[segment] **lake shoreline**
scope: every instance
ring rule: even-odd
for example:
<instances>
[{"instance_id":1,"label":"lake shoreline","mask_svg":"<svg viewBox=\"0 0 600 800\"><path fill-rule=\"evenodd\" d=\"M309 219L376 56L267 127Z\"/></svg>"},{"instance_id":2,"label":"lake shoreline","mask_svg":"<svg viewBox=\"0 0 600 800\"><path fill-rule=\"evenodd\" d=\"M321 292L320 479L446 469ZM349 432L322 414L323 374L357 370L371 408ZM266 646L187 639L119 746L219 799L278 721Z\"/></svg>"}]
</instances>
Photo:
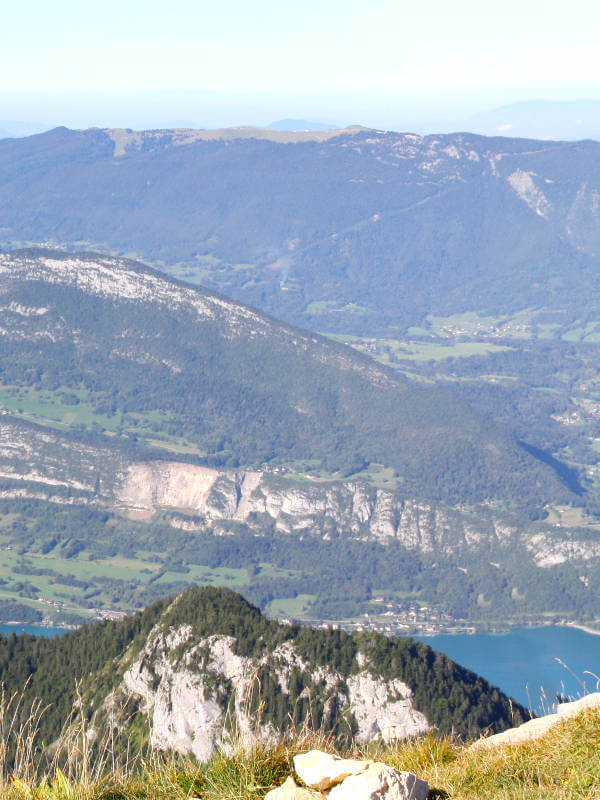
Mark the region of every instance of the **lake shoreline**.
<instances>
[{"instance_id":1,"label":"lake shoreline","mask_svg":"<svg viewBox=\"0 0 600 800\"><path fill-rule=\"evenodd\" d=\"M557 626L561 627L574 628L582 631L588 634L596 636L600 636L600 629L590 627L584 624L577 623L573 622L567 622L565 623L561 623Z\"/></svg>"}]
</instances>

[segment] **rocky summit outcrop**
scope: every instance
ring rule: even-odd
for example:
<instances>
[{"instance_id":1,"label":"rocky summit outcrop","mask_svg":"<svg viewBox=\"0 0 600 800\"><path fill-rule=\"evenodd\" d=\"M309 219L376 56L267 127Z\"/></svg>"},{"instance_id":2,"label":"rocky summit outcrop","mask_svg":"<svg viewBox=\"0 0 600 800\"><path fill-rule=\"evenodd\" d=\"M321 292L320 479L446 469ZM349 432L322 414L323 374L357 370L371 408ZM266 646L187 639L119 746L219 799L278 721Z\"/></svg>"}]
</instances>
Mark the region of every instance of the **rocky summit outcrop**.
<instances>
[{"instance_id":1,"label":"rocky summit outcrop","mask_svg":"<svg viewBox=\"0 0 600 800\"><path fill-rule=\"evenodd\" d=\"M356 742L363 743L379 738L387 742L426 733L430 726L425 715L414 708L411 689L399 680L387 681L376 677L363 658L363 668L358 674L349 676L326 666L315 666L302 656L292 642L285 642L271 651L263 647L263 654L253 657L239 655L235 638L218 635L198 638L189 624L165 631L159 625L150 634L143 649L125 672L117 694L137 698L149 720L151 744L157 749L191 753L200 760L207 760L217 748L231 746L232 739L249 743L259 740L268 743L276 742L280 734L273 717L261 716L260 709L263 699L269 706L270 698L261 698L264 684L272 685L282 704L293 714L295 705L307 700L333 723L344 719L348 732L353 731ZM300 682L304 685L299 692L292 687Z\"/></svg>"},{"instance_id":2,"label":"rocky summit outcrop","mask_svg":"<svg viewBox=\"0 0 600 800\"><path fill-rule=\"evenodd\" d=\"M59 638L25 639L20 644L24 657L15 660L13 646L0 647L0 679L9 694L22 692L24 713L40 702L49 710L40 721L40 740L54 742L64 728L65 709L75 708L73 724L78 724L78 707L92 710L91 728L100 742L105 735L122 734L133 747L151 745L156 749L188 753L204 762L218 749L228 752L254 746L257 742L287 744L302 732L317 732L342 749L377 741L387 742L428 733L431 729L472 738L487 729L497 732L528 717L527 712L487 682L424 644L404 637L389 638L375 632L349 633L344 631L278 623L270 619L236 593L220 587L189 588L172 599L161 600L123 619L84 626Z\"/></svg>"},{"instance_id":3,"label":"rocky summit outcrop","mask_svg":"<svg viewBox=\"0 0 600 800\"><path fill-rule=\"evenodd\" d=\"M544 735L552 728L565 720L576 716L589 708L600 708L600 691L585 696L575 701L562 703L558 705L555 713L550 714L530 720L517 727L509 729L497 734L479 739L471 745L471 749L487 748L505 745L516 745L536 739Z\"/></svg>"},{"instance_id":4,"label":"rocky summit outcrop","mask_svg":"<svg viewBox=\"0 0 600 800\"><path fill-rule=\"evenodd\" d=\"M282 785L267 794L265 800L315 800L327 798L331 800L425 800L429 792L429 786L427 782L418 778L413 772L399 771L388 765L370 760L343 759L333 754L314 750L294 757L294 765L296 773L309 789L298 786L291 775Z\"/></svg>"}]
</instances>

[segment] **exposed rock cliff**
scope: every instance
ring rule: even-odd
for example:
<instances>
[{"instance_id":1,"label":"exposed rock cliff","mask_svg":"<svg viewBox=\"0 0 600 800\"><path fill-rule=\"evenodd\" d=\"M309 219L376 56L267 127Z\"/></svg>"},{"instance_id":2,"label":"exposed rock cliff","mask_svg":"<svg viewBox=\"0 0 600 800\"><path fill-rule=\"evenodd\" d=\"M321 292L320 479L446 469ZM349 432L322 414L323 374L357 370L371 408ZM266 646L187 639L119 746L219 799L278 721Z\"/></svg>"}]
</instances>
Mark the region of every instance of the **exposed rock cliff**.
<instances>
[{"instance_id":1,"label":"exposed rock cliff","mask_svg":"<svg viewBox=\"0 0 600 800\"><path fill-rule=\"evenodd\" d=\"M506 548L524 544L536 565L543 568L568 561L586 561L600 555L600 543L587 531L579 537L575 531L537 524L530 531L484 502L475 507L453 506L416 499L401 490L382 489L357 479L326 482L292 479L284 474L254 470L221 470L172 460L133 461L126 452L84 441L4 415L0 417L0 498L27 497L63 504L92 504L112 508L138 519L150 520L157 513L165 514L174 528L227 533L229 523L240 522L259 533L269 526L286 535L316 534L325 537L340 535L382 541L396 540L408 548L425 553L452 553L490 546Z\"/></svg>"},{"instance_id":2,"label":"exposed rock cliff","mask_svg":"<svg viewBox=\"0 0 600 800\"><path fill-rule=\"evenodd\" d=\"M129 513L151 515L158 512L167 512L172 526L188 530L205 530L211 527L227 533L227 521L240 521L259 532L270 524L283 534L318 534L327 537L338 534L384 542L395 540L407 548L425 553L443 553L451 555L459 551L478 550L485 547L526 547L537 567L545 568L570 561L585 562L600 556L600 542L588 531L562 530L538 523L529 528L521 522L483 503L475 509L429 502L407 496L401 492L378 488L365 482L350 480L327 483L291 480L281 476L257 471L221 471L175 462L133 463L121 476L114 490L114 502Z\"/></svg>"},{"instance_id":3,"label":"exposed rock cliff","mask_svg":"<svg viewBox=\"0 0 600 800\"><path fill-rule=\"evenodd\" d=\"M172 524L177 527L202 529L209 522L235 520L259 527L266 519L275 524L276 529L287 534L305 531L320 532L326 535L334 530L355 536L382 539L397 538L408 547L431 552L438 545L456 546L456 529L462 529L464 543L477 538L463 521L460 511L404 497L399 493L375 488L364 482L354 481L323 483L298 482L255 471L242 472L213 470L193 465L170 462L154 462L150 464L133 464L116 490L116 500L120 506L130 510L156 512L162 510L185 512L195 517L174 514ZM495 536L494 527L491 523L486 535Z\"/></svg>"},{"instance_id":4,"label":"exposed rock cliff","mask_svg":"<svg viewBox=\"0 0 600 800\"><path fill-rule=\"evenodd\" d=\"M299 655L293 643L286 642L258 658L240 656L235 651L236 640L232 637L214 635L197 640L190 625L166 631L158 627L151 632L141 653L124 675L121 691L141 698L151 725L151 743L155 748L193 754L200 760L207 760L218 746L226 748L233 731L245 741L259 739L268 742L277 739L278 732L271 721L262 719L255 711L260 692L259 675L269 674L283 700L293 714L294 699L290 696L290 684L301 676L312 684L300 694L316 702L326 714L344 717L349 731L354 731L357 742L366 743L379 737L387 742L425 733L430 727L425 715L413 708L412 690L400 680L388 681L375 677L363 658L363 670L349 677L327 667L315 667Z\"/></svg>"}]
</instances>

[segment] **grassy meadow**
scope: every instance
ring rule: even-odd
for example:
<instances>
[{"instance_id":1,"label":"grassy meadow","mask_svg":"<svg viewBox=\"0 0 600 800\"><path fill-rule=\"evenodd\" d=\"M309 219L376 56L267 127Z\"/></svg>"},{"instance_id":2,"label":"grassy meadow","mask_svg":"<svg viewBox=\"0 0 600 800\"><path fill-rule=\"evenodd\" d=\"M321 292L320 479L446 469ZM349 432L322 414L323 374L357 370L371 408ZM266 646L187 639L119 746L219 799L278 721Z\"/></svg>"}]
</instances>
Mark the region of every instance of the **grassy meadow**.
<instances>
[{"instance_id":1,"label":"grassy meadow","mask_svg":"<svg viewBox=\"0 0 600 800\"><path fill-rule=\"evenodd\" d=\"M105 741L99 752L92 753L84 724L72 726L53 750L53 756L41 772L36 737L36 718L14 727L15 709L5 699L0 720L2 731L0 797L9 800L192 800L261 800L270 789L280 785L293 771L293 755L315 748L335 752L331 741L317 734L300 731L294 738L272 746L245 746L241 739L227 752L217 752L208 763L200 764L188 757L150 752L130 759L114 738ZM600 792L600 711L592 709L557 725L541 738L525 744L473 750L466 744L452 738L432 735L391 746L377 744L340 753L346 756L382 761L400 770L409 770L428 781L430 788L429 800L540 800L596 800ZM9 768L2 757L11 736L19 740L16 763Z\"/></svg>"}]
</instances>

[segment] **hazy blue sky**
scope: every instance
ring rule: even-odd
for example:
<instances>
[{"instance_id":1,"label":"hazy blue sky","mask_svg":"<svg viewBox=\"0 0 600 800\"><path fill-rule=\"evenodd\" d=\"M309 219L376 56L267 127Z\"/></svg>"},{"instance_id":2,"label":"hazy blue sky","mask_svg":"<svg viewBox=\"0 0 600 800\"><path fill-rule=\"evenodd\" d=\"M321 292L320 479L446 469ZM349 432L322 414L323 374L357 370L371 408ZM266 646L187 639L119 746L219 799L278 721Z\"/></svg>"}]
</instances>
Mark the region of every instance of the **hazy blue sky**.
<instances>
[{"instance_id":1,"label":"hazy blue sky","mask_svg":"<svg viewBox=\"0 0 600 800\"><path fill-rule=\"evenodd\" d=\"M98 90L107 93L147 90L196 90L262 97L274 98L273 112L281 108L280 116L311 111L349 117L376 107L385 110L386 102L405 103L410 108L438 103L476 109L533 97L557 99L600 98L600 75L597 38L600 27L600 6L592 0L505 0L491 4L480 0L410 0L308 0L293 3L282 0L195 0L104 0L91 3L79 0L3 0L2 43L0 50L0 95L12 94L15 106L3 99L7 111L19 110L19 98L31 97L28 92L65 92ZM259 100L248 109L261 107Z\"/></svg>"}]
</instances>

